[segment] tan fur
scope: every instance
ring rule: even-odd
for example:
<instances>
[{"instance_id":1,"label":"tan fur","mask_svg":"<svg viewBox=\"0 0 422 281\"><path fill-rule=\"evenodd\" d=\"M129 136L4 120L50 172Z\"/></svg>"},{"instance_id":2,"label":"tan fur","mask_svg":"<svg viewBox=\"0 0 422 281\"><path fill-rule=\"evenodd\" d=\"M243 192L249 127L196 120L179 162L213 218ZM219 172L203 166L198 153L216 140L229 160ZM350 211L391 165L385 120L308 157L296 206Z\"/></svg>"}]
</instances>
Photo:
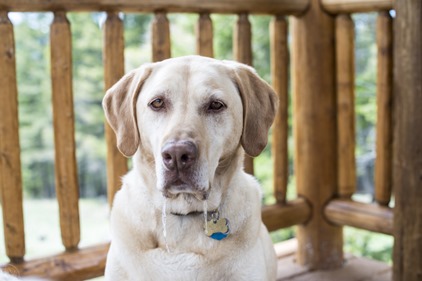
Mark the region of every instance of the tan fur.
<instances>
[{"instance_id":1,"label":"tan fur","mask_svg":"<svg viewBox=\"0 0 422 281\"><path fill-rule=\"evenodd\" d=\"M261 192L258 182L243 171L243 159L244 151L253 156L258 155L266 146L268 130L273 120L277 106L277 97L268 84L258 77L253 69L242 64L194 56L188 56L142 66L127 75L107 92L103 104L107 119L116 133L120 150L125 156L133 156L134 167L123 179L122 189L116 194L111 216L112 244L108 255L105 280L276 280L276 260L270 237L261 220ZM180 191L167 183L168 173L163 164L162 149L166 143L187 139L196 146L198 151L197 159L188 174L188 183ZM213 240L204 234L204 219L202 214L190 214L203 211L203 198L207 198L208 210L218 209L221 216L230 220L231 234L222 241ZM222 101L227 106L220 112L209 112L209 104L214 100ZM152 110L149 104L158 97L164 100L166 107L159 111ZM163 234L162 210L164 202L167 207L167 242ZM171 251L166 251L166 243ZM183 216L173 214L188 214Z\"/></svg>"}]
</instances>

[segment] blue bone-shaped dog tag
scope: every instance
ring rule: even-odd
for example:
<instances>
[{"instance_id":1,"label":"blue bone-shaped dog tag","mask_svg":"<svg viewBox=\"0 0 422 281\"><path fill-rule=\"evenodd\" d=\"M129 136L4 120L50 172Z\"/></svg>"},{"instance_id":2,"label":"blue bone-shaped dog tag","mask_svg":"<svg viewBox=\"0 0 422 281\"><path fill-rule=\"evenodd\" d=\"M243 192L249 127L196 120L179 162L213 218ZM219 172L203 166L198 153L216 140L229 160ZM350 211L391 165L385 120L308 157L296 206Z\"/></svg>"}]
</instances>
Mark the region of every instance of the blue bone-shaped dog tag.
<instances>
[{"instance_id":1,"label":"blue bone-shaped dog tag","mask_svg":"<svg viewBox=\"0 0 422 281\"><path fill-rule=\"evenodd\" d=\"M223 218L218 218L216 219L212 219L208 221L207 222L205 230L205 234L211 238L217 240L221 240L225 238L229 235L230 231L229 222L227 219Z\"/></svg>"}]
</instances>

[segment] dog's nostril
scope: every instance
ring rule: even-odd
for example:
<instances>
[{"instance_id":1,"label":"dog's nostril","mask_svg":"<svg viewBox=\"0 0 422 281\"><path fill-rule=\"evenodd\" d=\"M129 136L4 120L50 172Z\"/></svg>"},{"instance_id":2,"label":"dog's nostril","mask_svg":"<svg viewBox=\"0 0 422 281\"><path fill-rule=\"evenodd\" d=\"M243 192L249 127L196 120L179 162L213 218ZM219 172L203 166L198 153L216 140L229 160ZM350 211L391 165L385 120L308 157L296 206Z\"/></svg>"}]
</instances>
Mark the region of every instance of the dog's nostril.
<instances>
[{"instance_id":1,"label":"dog's nostril","mask_svg":"<svg viewBox=\"0 0 422 281\"><path fill-rule=\"evenodd\" d=\"M181 161L184 163L188 162L189 160L189 156L185 154L184 153L181 157Z\"/></svg>"},{"instance_id":2,"label":"dog's nostril","mask_svg":"<svg viewBox=\"0 0 422 281\"><path fill-rule=\"evenodd\" d=\"M171 155L167 153L163 153L162 157L163 157L164 160L168 161L172 160L172 156Z\"/></svg>"},{"instance_id":3,"label":"dog's nostril","mask_svg":"<svg viewBox=\"0 0 422 281\"><path fill-rule=\"evenodd\" d=\"M166 167L170 170L174 170L176 168L176 164L175 163L171 157L163 157L163 162Z\"/></svg>"}]
</instances>

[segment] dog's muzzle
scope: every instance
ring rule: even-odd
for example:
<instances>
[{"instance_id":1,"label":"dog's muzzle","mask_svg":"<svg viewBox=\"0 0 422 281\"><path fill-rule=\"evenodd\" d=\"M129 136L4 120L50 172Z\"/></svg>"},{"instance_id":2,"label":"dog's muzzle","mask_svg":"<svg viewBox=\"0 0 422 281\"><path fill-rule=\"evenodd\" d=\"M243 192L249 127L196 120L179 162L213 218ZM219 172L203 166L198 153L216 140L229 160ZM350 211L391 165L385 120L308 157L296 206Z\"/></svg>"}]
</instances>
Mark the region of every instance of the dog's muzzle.
<instances>
[{"instance_id":1,"label":"dog's muzzle","mask_svg":"<svg viewBox=\"0 0 422 281\"><path fill-rule=\"evenodd\" d=\"M199 156L197 144L190 140L170 140L164 144L161 151L162 163L164 170L163 176L164 178L164 187L162 191L164 196L170 198L174 197L180 194L190 194L201 200L205 200L208 196L208 186L201 186L204 184L199 184L200 180L198 176L198 167L199 169L198 160Z\"/></svg>"}]
</instances>

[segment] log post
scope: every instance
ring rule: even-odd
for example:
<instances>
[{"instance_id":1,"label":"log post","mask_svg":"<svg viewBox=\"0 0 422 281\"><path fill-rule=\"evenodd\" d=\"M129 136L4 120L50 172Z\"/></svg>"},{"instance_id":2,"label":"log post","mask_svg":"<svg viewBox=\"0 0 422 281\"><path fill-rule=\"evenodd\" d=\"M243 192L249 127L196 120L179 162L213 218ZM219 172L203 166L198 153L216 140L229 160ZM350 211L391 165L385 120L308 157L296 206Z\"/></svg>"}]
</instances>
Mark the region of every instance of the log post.
<instances>
[{"instance_id":1,"label":"log post","mask_svg":"<svg viewBox=\"0 0 422 281\"><path fill-rule=\"evenodd\" d=\"M343 263L343 251L342 228L329 224L323 214L325 205L334 197L337 191L337 145L335 85L335 67L334 22L333 18L322 11L319 0L311 0L309 9L303 16L293 19L293 46L292 51L294 95L295 155L295 163L296 183L299 196L304 197L312 207L312 217L306 224L299 226L297 231L299 245L297 255L298 262L312 269L331 269L340 267Z\"/></svg>"},{"instance_id":2,"label":"log post","mask_svg":"<svg viewBox=\"0 0 422 281\"><path fill-rule=\"evenodd\" d=\"M2 206L4 233L6 253L12 262L22 262L25 253L24 224L22 198L22 183L20 153L19 136L18 105L18 97L16 75L16 63L13 26L8 17L6 12L0 10L0 86L1 88L0 95L0 197Z\"/></svg>"},{"instance_id":3,"label":"log post","mask_svg":"<svg viewBox=\"0 0 422 281\"><path fill-rule=\"evenodd\" d=\"M203 13L199 15L198 21L196 27L196 53L202 56L213 57L213 24L210 15L207 13Z\"/></svg>"},{"instance_id":4,"label":"log post","mask_svg":"<svg viewBox=\"0 0 422 281\"><path fill-rule=\"evenodd\" d=\"M392 19L388 11L379 13L377 20L377 47L378 51L377 58L377 113L376 136L376 149L375 172L375 201L381 205L387 206L390 201L392 189L392 85L393 79L392 75L393 69L393 55L392 57L393 46Z\"/></svg>"},{"instance_id":5,"label":"log post","mask_svg":"<svg viewBox=\"0 0 422 281\"><path fill-rule=\"evenodd\" d=\"M340 197L345 198L350 198L355 191L356 187L355 140L355 116L354 71L354 24L350 15L346 14L336 16L336 72L337 94L337 125L338 147L338 192Z\"/></svg>"},{"instance_id":6,"label":"log post","mask_svg":"<svg viewBox=\"0 0 422 281\"><path fill-rule=\"evenodd\" d=\"M165 12L156 12L154 19L152 23L152 61L155 62L170 58L171 56L170 26L169 21Z\"/></svg>"},{"instance_id":7,"label":"log post","mask_svg":"<svg viewBox=\"0 0 422 281\"><path fill-rule=\"evenodd\" d=\"M50 31L51 57L51 72L54 134L55 148L55 181L57 198L59 205L61 234L63 244L67 250L71 250L76 249L80 240L79 201L79 188L77 171L75 135L74 122L73 90L72 83L72 52L70 24L66 17L65 12L55 12L53 21Z\"/></svg>"},{"instance_id":8,"label":"log post","mask_svg":"<svg viewBox=\"0 0 422 281\"><path fill-rule=\"evenodd\" d=\"M422 0L397 0L395 5L396 11L396 17L394 21L394 69L393 73L394 105L393 158L393 188L395 196L394 221L394 228L395 240L393 260L393 279L397 281L413 281L422 280L422 140L422 50Z\"/></svg>"},{"instance_id":9,"label":"log post","mask_svg":"<svg viewBox=\"0 0 422 281\"><path fill-rule=\"evenodd\" d=\"M251 42L252 36L251 25L247 14L239 14L238 20L234 29L233 40L233 51L235 60L248 65L252 65L252 46ZM244 167L244 171L252 175L254 174L253 158L245 154Z\"/></svg>"},{"instance_id":10,"label":"log post","mask_svg":"<svg viewBox=\"0 0 422 281\"><path fill-rule=\"evenodd\" d=\"M289 62L288 39L288 26L286 18L281 16L275 16L270 25L271 55L271 66L272 82L274 90L278 93L280 103L275 120L273 125L272 142L273 172L273 186L274 194L277 203L286 204L286 199L288 179L288 102L288 74Z\"/></svg>"},{"instance_id":11,"label":"log post","mask_svg":"<svg viewBox=\"0 0 422 281\"><path fill-rule=\"evenodd\" d=\"M124 75L124 48L123 23L116 12L108 12L106 20L104 24L104 39L103 50L104 72L104 80L105 90L109 89L116 82ZM107 191L109 204L111 206L116 192L121 188L121 178L128 170L127 160L119 151L117 147L116 137L114 132L107 122L105 122L105 136L107 144Z\"/></svg>"}]
</instances>

